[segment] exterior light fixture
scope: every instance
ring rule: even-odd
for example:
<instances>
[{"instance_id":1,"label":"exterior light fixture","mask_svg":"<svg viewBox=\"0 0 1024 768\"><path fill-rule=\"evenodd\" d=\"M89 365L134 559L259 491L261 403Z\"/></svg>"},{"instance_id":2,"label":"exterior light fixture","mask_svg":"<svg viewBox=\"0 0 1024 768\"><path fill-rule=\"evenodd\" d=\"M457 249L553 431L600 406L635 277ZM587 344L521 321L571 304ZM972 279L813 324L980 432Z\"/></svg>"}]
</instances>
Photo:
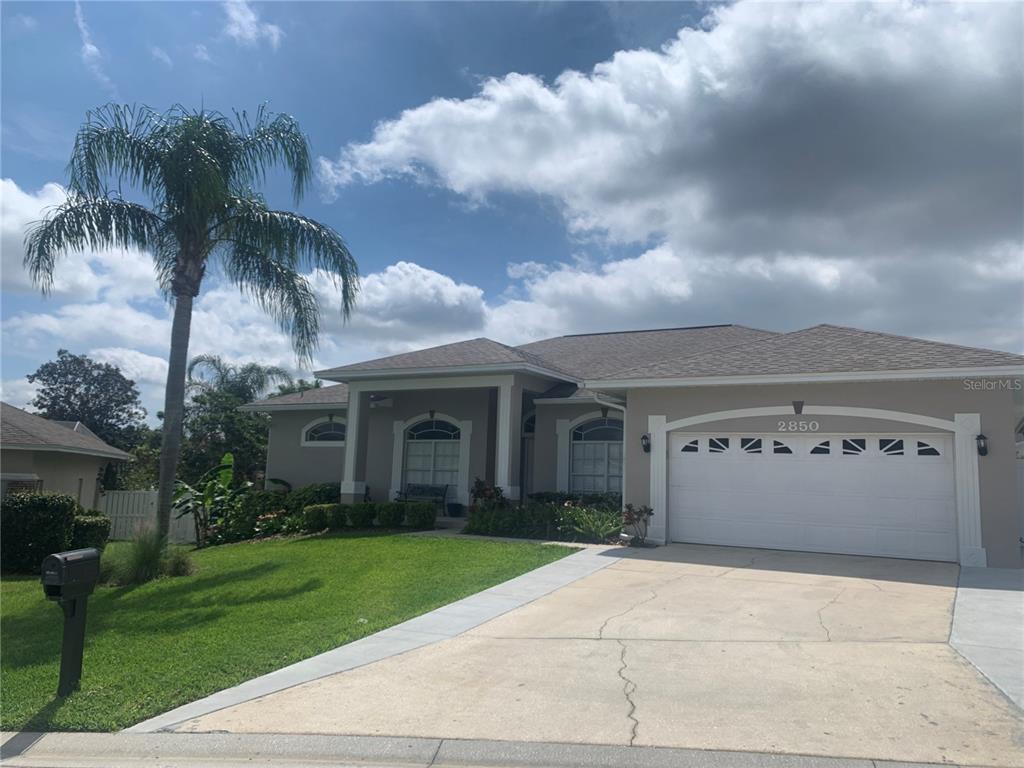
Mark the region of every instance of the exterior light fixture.
<instances>
[{"instance_id":1,"label":"exterior light fixture","mask_svg":"<svg viewBox=\"0 0 1024 768\"><path fill-rule=\"evenodd\" d=\"M428 413L429 413L429 419L434 420L435 415L436 411L434 409L430 409Z\"/></svg>"},{"instance_id":2,"label":"exterior light fixture","mask_svg":"<svg viewBox=\"0 0 1024 768\"><path fill-rule=\"evenodd\" d=\"M650 453L651 449L651 439L649 433L645 433L641 435L640 441L641 447L644 453Z\"/></svg>"},{"instance_id":3,"label":"exterior light fixture","mask_svg":"<svg viewBox=\"0 0 1024 768\"><path fill-rule=\"evenodd\" d=\"M333 423L334 415L333 413L328 413L328 421L329 423Z\"/></svg>"},{"instance_id":4,"label":"exterior light fixture","mask_svg":"<svg viewBox=\"0 0 1024 768\"><path fill-rule=\"evenodd\" d=\"M795 415L801 415L803 411L804 401L792 401L793 410Z\"/></svg>"},{"instance_id":5,"label":"exterior light fixture","mask_svg":"<svg viewBox=\"0 0 1024 768\"><path fill-rule=\"evenodd\" d=\"M601 413L602 418L607 418L609 410L609 408L607 407L601 407L600 411Z\"/></svg>"},{"instance_id":6,"label":"exterior light fixture","mask_svg":"<svg viewBox=\"0 0 1024 768\"><path fill-rule=\"evenodd\" d=\"M976 436L977 450L979 456L986 456L988 453L987 437L983 434L979 434Z\"/></svg>"}]
</instances>

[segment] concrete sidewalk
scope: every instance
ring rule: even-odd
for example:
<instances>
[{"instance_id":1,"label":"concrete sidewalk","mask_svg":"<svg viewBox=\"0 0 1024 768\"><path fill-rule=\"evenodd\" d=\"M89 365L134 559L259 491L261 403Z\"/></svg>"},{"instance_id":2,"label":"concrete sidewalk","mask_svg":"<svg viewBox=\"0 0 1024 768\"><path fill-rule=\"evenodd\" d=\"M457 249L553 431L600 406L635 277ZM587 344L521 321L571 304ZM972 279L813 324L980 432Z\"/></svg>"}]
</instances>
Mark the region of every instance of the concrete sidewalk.
<instances>
[{"instance_id":1,"label":"concrete sidewalk","mask_svg":"<svg viewBox=\"0 0 1024 768\"><path fill-rule=\"evenodd\" d=\"M953 622L949 643L955 649L1020 707L1024 708L1024 570L981 568L962 568L959 579Z\"/></svg>"},{"instance_id":2,"label":"concrete sidewalk","mask_svg":"<svg viewBox=\"0 0 1024 768\"><path fill-rule=\"evenodd\" d=\"M7 768L207 768L214 764L221 768L279 766L286 768L314 768L356 766L363 768L890 768L928 768L937 764L897 764L870 760L745 752L448 739L256 734L158 734L25 733L1 735L0 764Z\"/></svg>"}]
</instances>

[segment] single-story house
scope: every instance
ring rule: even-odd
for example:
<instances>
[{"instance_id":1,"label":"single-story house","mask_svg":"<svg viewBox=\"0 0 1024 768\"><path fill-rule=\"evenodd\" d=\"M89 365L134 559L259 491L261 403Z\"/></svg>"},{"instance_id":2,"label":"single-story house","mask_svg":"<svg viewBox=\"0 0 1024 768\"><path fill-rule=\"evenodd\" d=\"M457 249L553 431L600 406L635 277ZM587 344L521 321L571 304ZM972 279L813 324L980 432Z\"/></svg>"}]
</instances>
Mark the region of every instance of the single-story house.
<instances>
[{"instance_id":1,"label":"single-story house","mask_svg":"<svg viewBox=\"0 0 1024 768\"><path fill-rule=\"evenodd\" d=\"M53 421L4 403L0 404L0 497L16 491L45 491L72 495L83 507L94 508L99 504L102 476L109 463L131 460L131 455L104 442L80 422Z\"/></svg>"},{"instance_id":2,"label":"single-story house","mask_svg":"<svg viewBox=\"0 0 1024 768\"><path fill-rule=\"evenodd\" d=\"M511 347L483 337L316 372L338 385L267 399L244 407L272 415L267 476L299 486L316 482L340 482L344 500L394 498L408 483L449 485L449 500L467 504L474 478L494 483L512 500L537 491L616 491L627 502L654 507L650 538L655 540L955 561L967 565L1021 567L1022 497L1017 485L1015 436L1024 408L1024 356L831 325L781 334L732 324L672 329L569 335Z\"/></svg>"}]
</instances>

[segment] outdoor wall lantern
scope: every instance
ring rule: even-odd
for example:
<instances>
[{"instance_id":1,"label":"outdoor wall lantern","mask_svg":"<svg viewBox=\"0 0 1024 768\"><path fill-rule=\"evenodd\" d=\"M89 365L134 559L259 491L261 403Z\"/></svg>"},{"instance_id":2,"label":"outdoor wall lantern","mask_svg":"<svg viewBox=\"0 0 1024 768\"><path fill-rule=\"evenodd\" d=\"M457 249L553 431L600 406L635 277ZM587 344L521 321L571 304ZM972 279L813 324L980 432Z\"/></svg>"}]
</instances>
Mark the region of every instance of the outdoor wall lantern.
<instances>
[{"instance_id":1,"label":"outdoor wall lantern","mask_svg":"<svg viewBox=\"0 0 1024 768\"><path fill-rule=\"evenodd\" d=\"M606 419L608 415L609 409L610 408L602 406L600 410L601 416Z\"/></svg>"},{"instance_id":2,"label":"outdoor wall lantern","mask_svg":"<svg viewBox=\"0 0 1024 768\"><path fill-rule=\"evenodd\" d=\"M792 401L793 410L795 415L801 415L803 411L804 401Z\"/></svg>"},{"instance_id":3,"label":"outdoor wall lantern","mask_svg":"<svg viewBox=\"0 0 1024 768\"><path fill-rule=\"evenodd\" d=\"M429 416L430 420L434 420L435 415L436 411L434 409L430 409L428 413L429 413Z\"/></svg>"},{"instance_id":4,"label":"outdoor wall lantern","mask_svg":"<svg viewBox=\"0 0 1024 768\"><path fill-rule=\"evenodd\" d=\"M986 456L988 453L987 437L983 434L979 434L976 436L977 450L979 456Z\"/></svg>"},{"instance_id":5,"label":"outdoor wall lantern","mask_svg":"<svg viewBox=\"0 0 1024 768\"><path fill-rule=\"evenodd\" d=\"M334 415L333 413L328 413L328 421L329 423L333 423Z\"/></svg>"},{"instance_id":6,"label":"outdoor wall lantern","mask_svg":"<svg viewBox=\"0 0 1024 768\"><path fill-rule=\"evenodd\" d=\"M641 447L644 453L650 453L651 449L651 439L649 433L645 433L641 435L640 441Z\"/></svg>"}]
</instances>

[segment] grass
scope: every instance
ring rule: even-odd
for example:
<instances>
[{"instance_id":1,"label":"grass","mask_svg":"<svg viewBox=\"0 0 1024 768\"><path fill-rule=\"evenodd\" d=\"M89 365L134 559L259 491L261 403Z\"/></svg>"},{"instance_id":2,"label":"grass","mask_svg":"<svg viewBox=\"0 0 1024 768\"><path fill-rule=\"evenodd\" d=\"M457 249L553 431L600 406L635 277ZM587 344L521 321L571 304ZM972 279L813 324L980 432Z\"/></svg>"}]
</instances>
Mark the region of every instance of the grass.
<instances>
[{"instance_id":1,"label":"grass","mask_svg":"<svg viewBox=\"0 0 1024 768\"><path fill-rule=\"evenodd\" d=\"M117 730L232 685L363 637L558 559L572 551L564 547L366 533L351 533L309 538L240 543L197 551L192 556L197 571L190 576L161 579L136 587L100 587L89 600L83 677L80 690L63 700L56 697L61 637L61 614L56 604L45 601L37 577L5 577L0 585L0 711L2 730Z\"/></svg>"}]
</instances>

